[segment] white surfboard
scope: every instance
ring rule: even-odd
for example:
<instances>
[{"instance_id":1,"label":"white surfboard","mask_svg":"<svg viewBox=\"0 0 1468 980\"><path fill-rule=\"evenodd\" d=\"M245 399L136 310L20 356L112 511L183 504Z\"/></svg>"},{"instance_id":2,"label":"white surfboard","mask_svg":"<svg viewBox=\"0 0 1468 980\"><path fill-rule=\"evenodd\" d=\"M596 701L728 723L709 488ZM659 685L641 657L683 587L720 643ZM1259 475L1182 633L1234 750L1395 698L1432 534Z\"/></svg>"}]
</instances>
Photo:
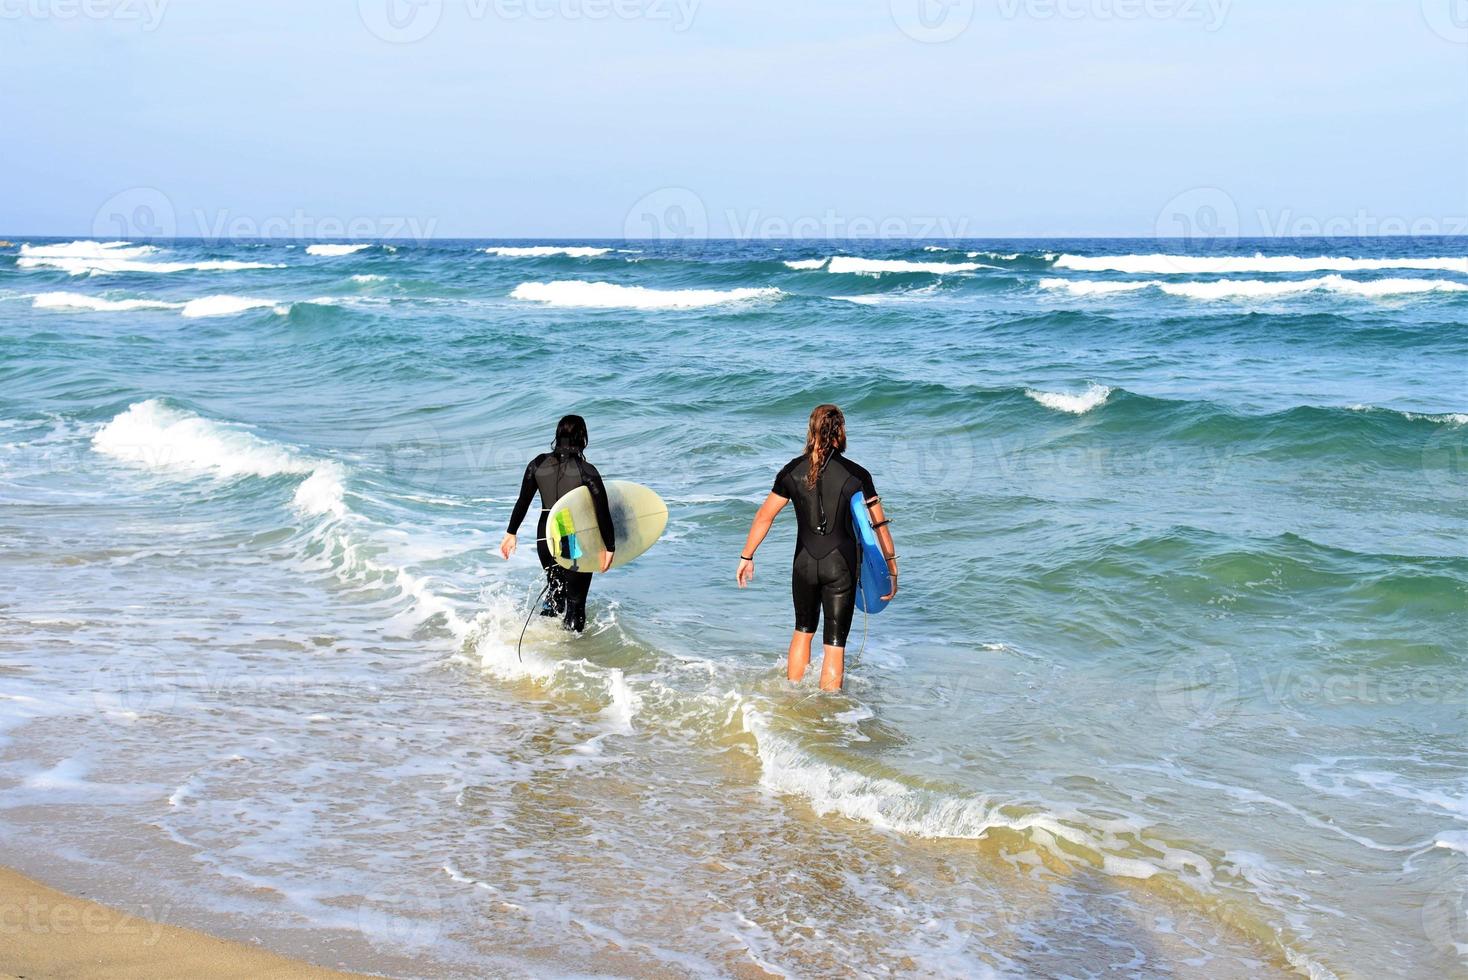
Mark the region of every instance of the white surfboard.
<instances>
[{"instance_id":1,"label":"white surfboard","mask_svg":"<svg viewBox=\"0 0 1468 980\"><path fill-rule=\"evenodd\" d=\"M581 487L564 494L553 506L547 521L547 545L555 561L565 569L586 572L599 572L603 540L589 488ZM605 486L615 532L615 554L612 569L624 565L647 551L662 534L667 524L668 510L661 498L648 487L625 481L605 481Z\"/></svg>"}]
</instances>

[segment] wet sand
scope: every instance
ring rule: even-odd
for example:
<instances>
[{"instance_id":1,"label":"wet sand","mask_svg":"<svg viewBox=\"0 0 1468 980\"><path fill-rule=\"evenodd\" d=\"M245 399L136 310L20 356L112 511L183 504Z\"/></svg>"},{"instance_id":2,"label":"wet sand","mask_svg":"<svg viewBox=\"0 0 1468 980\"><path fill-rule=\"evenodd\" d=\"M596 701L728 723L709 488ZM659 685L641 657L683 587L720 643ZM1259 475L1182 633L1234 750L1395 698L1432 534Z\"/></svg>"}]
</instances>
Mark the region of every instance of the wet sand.
<instances>
[{"instance_id":1,"label":"wet sand","mask_svg":"<svg viewBox=\"0 0 1468 980\"><path fill-rule=\"evenodd\" d=\"M218 939L190 930L156 923L54 890L9 869L0 868L0 980L106 977L118 980L145 980L149 978L267 978L313 980L357 976L291 960L248 945Z\"/></svg>"}]
</instances>

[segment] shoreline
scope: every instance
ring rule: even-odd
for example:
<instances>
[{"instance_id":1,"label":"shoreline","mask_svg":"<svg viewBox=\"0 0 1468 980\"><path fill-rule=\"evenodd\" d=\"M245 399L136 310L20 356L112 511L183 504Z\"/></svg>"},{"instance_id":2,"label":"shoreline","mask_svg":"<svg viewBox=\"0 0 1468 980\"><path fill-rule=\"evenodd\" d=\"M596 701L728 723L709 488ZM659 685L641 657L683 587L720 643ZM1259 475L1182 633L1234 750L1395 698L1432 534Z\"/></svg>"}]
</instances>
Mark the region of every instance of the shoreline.
<instances>
[{"instance_id":1,"label":"shoreline","mask_svg":"<svg viewBox=\"0 0 1468 980\"><path fill-rule=\"evenodd\" d=\"M270 980L325 980L362 976L296 960L244 943L221 939L190 929L158 923L51 888L8 867L0 866L0 980L51 977L105 977L129 980L178 977L263 978Z\"/></svg>"}]
</instances>

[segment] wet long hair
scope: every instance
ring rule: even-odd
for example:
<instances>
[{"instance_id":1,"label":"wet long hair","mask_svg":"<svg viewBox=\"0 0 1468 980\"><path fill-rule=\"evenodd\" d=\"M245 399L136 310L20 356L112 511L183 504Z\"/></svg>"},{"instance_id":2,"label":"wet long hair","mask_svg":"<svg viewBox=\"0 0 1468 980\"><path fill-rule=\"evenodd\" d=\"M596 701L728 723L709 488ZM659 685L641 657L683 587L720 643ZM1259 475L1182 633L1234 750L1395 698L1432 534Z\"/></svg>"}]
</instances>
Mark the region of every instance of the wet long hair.
<instances>
[{"instance_id":1,"label":"wet long hair","mask_svg":"<svg viewBox=\"0 0 1468 980\"><path fill-rule=\"evenodd\" d=\"M557 425L555 437L554 451L578 456L582 454L589 442L587 426L583 417L573 414L562 417Z\"/></svg>"},{"instance_id":2,"label":"wet long hair","mask_svg":"<svg viewBox=\"0 0 1468 980\"><path fill-rule=\"evenodd\" d=\"M841 410L835 404L823 404L816 407L810 415L805 451L810 460L809 470L806 477L807 488L814 488L826 463L836 454L845 451L847 443L845 419Z\"/></svg>"}]
</instances>

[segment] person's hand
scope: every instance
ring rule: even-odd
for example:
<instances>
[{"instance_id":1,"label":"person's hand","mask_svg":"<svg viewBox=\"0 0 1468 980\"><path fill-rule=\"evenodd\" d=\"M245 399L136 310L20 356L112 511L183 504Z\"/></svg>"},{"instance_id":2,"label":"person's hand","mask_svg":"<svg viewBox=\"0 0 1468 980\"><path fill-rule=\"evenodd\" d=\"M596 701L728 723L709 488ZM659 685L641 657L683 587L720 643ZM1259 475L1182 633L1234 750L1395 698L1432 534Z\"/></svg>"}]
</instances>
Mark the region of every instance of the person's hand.
<instances>
[{"instance_id":1,"label":"person's hand","mask_svg":"<svg viewBox=\"0 0 1468 980\"><path fill-rule=\"evenodd\" d=\"M615 554L611 551L604 550L601 552L600 565L600 572L605 573L609 570L613 562Z\"/></svg>"},{"instance_id":2,"label":"person's hand","mask_svg":"<svg viewBox=\"0 0 1468 980\"><path fill-rule=\"evenodd\" d=\"M738 566L736 573L736 580L739 588L744 588L753 580L755 572L754 561L741 557Z\"/></svg>"},{"instance_id":3,"label":"person's hand","mask_svg":"<svg viewBox=\"0 0 1468 980\"><path fill-rule=\"evenodd\" d=\"M894 598L899 589L899 576L891 567L889 562L889 572L891 575L891 581L892 585L890 593L882 597L882 602L887 602Z\"/></svg>"},{"instance_id":4,"label":"person's hand","mask_svg":"<svg viewBox=\"0 0 1468 980\"><path fill-rule=\"evenodd\" d=\"M517 549L517 536L513 534L506 534L502 540L499 550L503 558L508 561Z\"/></svg>"}]
</instances>

